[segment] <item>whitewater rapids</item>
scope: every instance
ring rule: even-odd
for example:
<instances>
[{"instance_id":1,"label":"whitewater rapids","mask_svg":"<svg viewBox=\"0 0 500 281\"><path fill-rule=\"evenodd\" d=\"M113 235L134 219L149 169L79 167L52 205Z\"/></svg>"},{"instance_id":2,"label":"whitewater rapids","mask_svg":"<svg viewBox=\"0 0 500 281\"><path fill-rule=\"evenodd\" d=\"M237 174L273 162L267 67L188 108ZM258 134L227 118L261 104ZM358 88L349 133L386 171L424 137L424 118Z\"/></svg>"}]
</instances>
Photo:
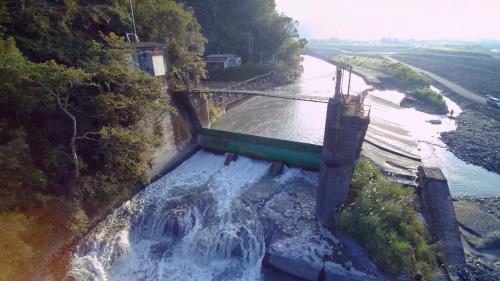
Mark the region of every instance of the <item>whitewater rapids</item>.
<instances>
[{"instance_id":1,"label":"whitewater rapids","mask_svg":"<svg viewBox=\"0 0 500 281\"><path fill-rule=\"evenodd\" d=\"M129 201L116 210L83 241L74 255L68 275L69 280L194 280L262 280L261 264L265 253L265 237L264 228L258 217L256 206L243 203L240 196L244 191L267 175L271 163L242 157L228 166L224 166L225 157L201 151L194 155L175 170L149 186ZM295 169L287 169L281 177L271 179L275 186L282 186L300 176L309 177L313 186L318 174Z\"/></svg>"}]
</instances>

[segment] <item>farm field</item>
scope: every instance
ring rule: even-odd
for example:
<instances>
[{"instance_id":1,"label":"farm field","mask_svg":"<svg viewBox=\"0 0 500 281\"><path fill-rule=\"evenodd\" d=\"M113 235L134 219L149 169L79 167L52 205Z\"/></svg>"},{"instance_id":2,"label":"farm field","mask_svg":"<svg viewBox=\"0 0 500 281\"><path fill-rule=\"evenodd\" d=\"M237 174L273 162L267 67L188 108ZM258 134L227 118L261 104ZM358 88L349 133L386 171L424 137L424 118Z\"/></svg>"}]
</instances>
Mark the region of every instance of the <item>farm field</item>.
<instances>
[{"instance_id":1,"label":"farm field","mask_svg":"<svg viewBox=\"0 0 500 281\"><path fill-rule=\"evenodd\" d=\"M400 54L393 56L397 59L406 63L433 73L459 85L482 96L491 95L500 98L500 59L485 55L479 55L475 56L469 55L454 55L432 54Z\"/></svg>"},{"instance_id":2,"label":"farm field","mask_svg":"<svg viewBox=\"0 0 500 281\"><path fill-rule=\"evenodd\" d=\"M423 46L398 44L359 44L337 43L339 44L311 42L308 46L309 51L318 55L331 58L342 55L361 55L368 56L389 54L396 59L427 71L431 72L465 88L481 96L491 95L500 98L500 56L495 56L496 54L489 49L478 46Z\"/></svg>"}]
</instances>

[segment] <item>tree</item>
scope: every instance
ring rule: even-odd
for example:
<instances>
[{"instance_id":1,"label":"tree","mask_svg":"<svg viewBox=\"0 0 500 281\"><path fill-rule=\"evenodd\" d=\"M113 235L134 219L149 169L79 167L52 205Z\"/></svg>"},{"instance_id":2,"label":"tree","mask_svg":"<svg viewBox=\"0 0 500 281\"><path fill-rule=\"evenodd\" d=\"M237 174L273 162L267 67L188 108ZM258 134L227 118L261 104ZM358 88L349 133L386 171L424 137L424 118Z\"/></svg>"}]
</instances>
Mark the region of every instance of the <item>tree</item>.
<instances>
[{"instance_id":1,"label":"tree","mask_svg":"<svg viewBox=\"0 0 500 281\"><path fill-rule=\"evenodd\" d=\"M300 50L305 46L306 40L300 39L296 27L297 23L292 19L277 12L274 0L242 0L238 1L228 0L188 0L183 2L193 7L202 27L202 32L208 38L207 53L234 53L242 55L244 62L255 63L262 57L262 62L268 62L276 58L280 60L277 70L284 83L296 79L301 73L301 67Z\"/></svg>"},{"instance_id":2,"label":"tree","mask_svg":"<svg viewBox=\"0 0 500 281\"><path fill-rule=\"evenodd\" d=\"M77 156L76 141L82 139L96 140L91 135L97 135L99 132L86 132L82 135L78 135L78 126L76 117L70 110L70 100L80 87L90 80L91 75L80 69L73 68L58 64L53 61L48 62L37 64L29 64L30 68L26 73L20 73L21 76L29 82L39 86L56 100L57 106L68 118L71 122L72 126L72 132L69 140L69 144L74 167L73 172L74 179L77 179L80 175L79 161Z\"/></svg>"}]
</instances>

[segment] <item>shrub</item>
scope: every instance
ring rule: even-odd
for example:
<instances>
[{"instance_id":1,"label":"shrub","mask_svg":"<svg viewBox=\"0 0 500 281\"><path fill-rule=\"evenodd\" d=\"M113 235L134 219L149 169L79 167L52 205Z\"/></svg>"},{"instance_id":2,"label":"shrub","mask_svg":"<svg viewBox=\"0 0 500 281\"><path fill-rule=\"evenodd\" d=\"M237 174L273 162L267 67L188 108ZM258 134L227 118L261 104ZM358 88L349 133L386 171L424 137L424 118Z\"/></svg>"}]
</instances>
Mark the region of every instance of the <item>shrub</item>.
<instances>
[{"instance_id":1,"label":"shrub","mask_svg":"<svg viewBox=\"0 0 500 281\"><path fill-rule=\"evenodd\" d=\"M383 71L393 76L404 84L405 86L410 87L422 88L429 87L432 81L430 78L425 75L420 73L401 63L397 62L398 63L391 63L386 65Z\"/></svg>"},{"instance_id":2,"label":"shrub","mask_svg":"<svg viewBox=\"0 0 500 281\"><path fill-rule=\"evenodd\" d=\"M209 71L209 79L213 81L225 82L242 81L250 79L256 76L264 74L275 70L275 66L270 64L258 65L249 64L241 66L233 67L222 70L215 70Z\"/></svg>"},{"instance_id":3,"label":"shrub","mask_svg":"<svg viewBox=\"0 0 500 281\"><path fill-rule=\"evenodd\" d=\"M392 76L401 82L405 87L418 88L422 88L429 87L432 81L429 77L423 74L418 72L407 66L403 64L398 62L392 63L386 59L377 57L359 56L341 56L336 59L340 62L348 65L378 70L378 71Z\"/></svg>"},{"instance_id":4,"label":"shrub","mask_svg":"<svg viewBox=\"0 0 500 281\"><path fill-rule=\"evenodd\" d=\"M445 114L449 111L448 110L446 103L441 95L433 91L433 90L429 88L425 88L423 89L419 89L413 92L412 95L414 98L426 105L432 107L435 111L439 113Z\"/></svg>"},{"instance_id":5,"label":"shrub","mask_svg":"<svg viewBox=\"0 0 500 281\"><path fill-rule=\"evenodd\" d=\"M410 191L380 175L375 166L366 160L361 160L355 170L352 182L353 186L363 185L364 187L359 194L349 206L343 210L336 220L336 227L350 235L362 244L379 268L394 277L404 273L414 274L419 270L427 279L431 276L433 268L433 250L427 243L427 233L425 227L418 219L412 205Z\"/></svg>"}]
</instances>

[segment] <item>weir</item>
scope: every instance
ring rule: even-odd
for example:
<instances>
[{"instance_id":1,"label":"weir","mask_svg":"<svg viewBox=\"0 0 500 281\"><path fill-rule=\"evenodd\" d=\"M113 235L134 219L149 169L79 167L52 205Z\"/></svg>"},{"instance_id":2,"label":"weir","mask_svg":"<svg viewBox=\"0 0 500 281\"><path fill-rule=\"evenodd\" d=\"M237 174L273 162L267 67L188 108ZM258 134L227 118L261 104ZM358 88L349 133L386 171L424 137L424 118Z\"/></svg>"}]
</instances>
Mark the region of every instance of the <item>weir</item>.
<instances>
[{"instance_id":1,"label":"weir","mask_svg":"<svg viewBox=\"0 0 500 281\"><path fill-rule=\"evenodd\" d=\"M190 98L190 92L176 92L172 94L173 99L181 114L188 124L193 137L201 148L211 151L235 153L263 160L279 162L312 170L320 170L320 178L316 206L316 212L322 224L327 224L332 220L333 216L347 200L351 176L356 162L360 155L362 145L369 123L369 111L365 112L363 104L363 95L351 96L348 89L345 96L342 92L343 75L347 68L337 67L335 94L333 98L328 99L327 113L323 146L237 133L203 128ZM276 98L283 98L282 95L277 96L267 95ZM349 73L349 84L352 70L348 69ZM250 91L249 95L261 95ZM314 96L308 101L315 101ZM301 96L297 99L305 100Z\"/></svg>"}]
</instances>

